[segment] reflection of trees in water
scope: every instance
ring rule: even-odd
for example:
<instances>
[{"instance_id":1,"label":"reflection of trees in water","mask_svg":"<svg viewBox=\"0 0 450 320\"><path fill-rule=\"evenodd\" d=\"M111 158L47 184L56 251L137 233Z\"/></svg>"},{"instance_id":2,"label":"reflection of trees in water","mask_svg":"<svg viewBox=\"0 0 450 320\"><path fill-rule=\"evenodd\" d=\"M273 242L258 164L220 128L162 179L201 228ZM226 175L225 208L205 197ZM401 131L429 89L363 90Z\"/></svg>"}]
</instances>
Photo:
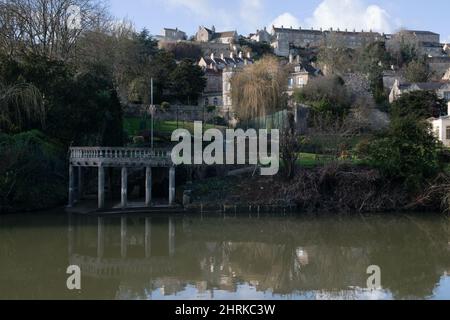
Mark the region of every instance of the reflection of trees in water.
<instances>
[{"instance_id":1,"label":"reflection of trees in water","mask_svg":"<svg viewBox=\"0 0 450 320\"><path fill-rule=\"evenodd\" d=\"M127 238L128 256L122 260L139 269L139 265L145 263L149 266L144 273L129 273L111 278L87 278L83 283L83 298L148 297L155 290L163 290L162 294L171 295L184 290L187 285L195 286L199 292L220 289L230 292L236 291L238 284L247 283L262 291L271 291L278 294L308 293L312 296L353 299L358 295L348 287L364 287L368 276L365 271L370 264L381 266L383 288L392 292L395 298L424 298L431 295L436 284L450 264L448 221L434 216L427 217L409 216L366 217L322 217L276 218L267 217L259 219L239 218L199 218L193 217L175 218L175 253L172 257L167 253L168 243L168 218L152 219L152 254L157 255L147 259L145 255L144 218L128 218ZM15 288L13 283L8 284L10 295L27 298L39 295L46 297L71 297L58 283L66 283L64 270L67 266L67 226L64 219L38 216L30 218L17 217L2 220L0 231L0 274L13 279L25 278L30 285L23 289ZM97 233L97 217L82 218L78 222L78 216L73 223L74 253L89 256L98 261L96 257ZM105 220L105 259L120 259L120 216ZM57 271L62 271L60 277L53 283L49 281ZM22 274L26 269L33 269L36 273Z\"/></svg>"}]
</instances>

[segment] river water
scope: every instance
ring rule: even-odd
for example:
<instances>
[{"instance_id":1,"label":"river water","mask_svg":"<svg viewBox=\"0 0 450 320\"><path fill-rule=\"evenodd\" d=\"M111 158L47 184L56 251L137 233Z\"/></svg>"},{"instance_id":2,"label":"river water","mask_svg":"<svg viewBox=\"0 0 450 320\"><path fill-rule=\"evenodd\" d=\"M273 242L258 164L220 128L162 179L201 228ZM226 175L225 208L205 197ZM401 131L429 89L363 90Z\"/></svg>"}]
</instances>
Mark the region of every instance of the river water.
<instances>
[{"instance_id":1,"label":"river water","mask_svg":"<svg viewBox=\"0 0 450 320\"><path fill-rule=\"evenodd\" d=\"M450 299L450 221L448 217L436 215L306 216L211 215L197 215L164 217L140 215L106 216L68 215L61 210L51 212L0 216L0 299L261 299ZM79 266L81 271L81 290L69 290L66 283L69 276L66 272L70 265ZM381 288L367 289L368 266L379 266Z\"/></svg>"}]
</instances>

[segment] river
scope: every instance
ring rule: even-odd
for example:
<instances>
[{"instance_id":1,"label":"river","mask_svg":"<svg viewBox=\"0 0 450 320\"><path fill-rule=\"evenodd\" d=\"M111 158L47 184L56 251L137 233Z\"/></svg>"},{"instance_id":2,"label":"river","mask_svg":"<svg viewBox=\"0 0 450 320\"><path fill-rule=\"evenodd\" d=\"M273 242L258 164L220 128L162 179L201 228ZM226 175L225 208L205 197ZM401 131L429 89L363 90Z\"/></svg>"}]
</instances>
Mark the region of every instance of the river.
<instances>
[{"instance_id":1,"label":"river","mask_svg":"<svg viewBox=\"0 0 450 320\"><path fill-rule=\"evenodd\" d=\"M0 216L0 299L259 299L450 299L450 218L440 215L392 215L348 216L233 215L209 214L165 217L140 215L124 216L105 216L69 215L63 209L49 212ZM70 264L81 268L81 290L69 290L66 283L69 276L66 272ZM367 289L368 266L379 266L381 288Z\"/></svg>"}]
</instances>

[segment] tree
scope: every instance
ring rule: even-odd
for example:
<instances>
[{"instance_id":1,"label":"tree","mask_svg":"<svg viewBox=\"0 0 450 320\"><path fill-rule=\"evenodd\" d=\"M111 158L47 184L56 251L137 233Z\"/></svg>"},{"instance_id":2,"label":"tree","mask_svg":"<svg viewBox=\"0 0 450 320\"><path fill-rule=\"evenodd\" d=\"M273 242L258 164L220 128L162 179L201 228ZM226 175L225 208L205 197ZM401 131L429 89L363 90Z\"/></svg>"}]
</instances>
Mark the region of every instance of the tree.
<instances>
[{"instance_id":1,"label":"tree","mask_svg":"<svg viewBox=\"0 0 450 320\"><path fill-rule=\"evenodd\" d=\"M322 68L325 74L330 76L334 74L344 74L353 71L357 62L357 52L347 46L344 42L341 37L334 33L330 33L326 40L320 45L317 61Z\"/></svg>"},{"instance_id":2,"label":"tree","mask_svg":"<svg viewBox=\"0 0 450 320\"><path fill-rule=\"evenodd\" d=\"M447 110L447 105L446 101L438 97L435 92L427 91L415 91L404 94L391 105L391 114L393 118L406 117L410 117L423 120L432 117L438 117L446 114Z\"/></svg>"},{"instance_id":3,"label":"tree","mask_svg":"<svg viewBox=\"0 0 450 320\"><path fill-rule=\"evenodd\" d=\"M297 162L300 156L301 148L301 139L295 131L294 115L290 112L288 115L288 125L283 130L280 141L280 157L283 163L283 170L285 174L285 177L289 180L293 178L295 174L295 170L297 166Z\"/></svg>"},{"instance_id":4,"label":"tree","mask_svg":"<svg viewBox=\"0 0 450 320\"><path fill-rule=\"evenodd\" d=\"M2 20L0 36L0 48L7 54L13 56L21 53L30 52L54 59L67 59L72 57L78 41L84 32L97 26L107 19L104 7L101 1L93 0L3 0L0 4L0 22Z\"/></svg>"},{"instance_id":5,"label":"tree","mask_svg":"<svg viewBox=\"0 0 450 320\"><path fill-rule=\"evenodd\" d=\"M433 74L428 64L425 60L426 59L418 59L410 62L405 66L403 71L404 77L406 80L413 83L428 82Z\"/></svg>"},{"instance_id":6,"label":"tree","mask_svg":"<svg viewBox=\"0 0 450 320\"><path fill-rule=\"evenodd\" d=\"M186 59L179 63L170 75L172 84L172 89L176 96L183 101L190 105L191 101L196 101L198 95L202 93L206 85L206 79L203 71L200 67L196 65L189 59Z\"/></svg>"},{"instance_id":7,"label":"tree","mask_svg":"<svg viewBox=\"0 0 450 320\"><path fill-rule=\"evenodd\" d=\"M400 67L404 66L412 61L417 60L421 56L420 51L420 46L417 38L412 33L402 30L394 35L392 39L387 42L387 48L392 57L395 64Z\"/></svg>"},{"instance_id":8,"label":"tree","mask_svg":"<svg viewBox=\"0 0 450 320\"><path fill-rule=\"evenodd\" d=\"M240 120L247 120L266 116L284 109L287 105L287 100L284 92L287 86L287 70L279 62L275 57L267 56L255 63L234 74L231 80L231 98L233 102L234 111Z\"/></svg>"},{"instance_id":9,"label":"tree","mask_svg":"<svg viewBox=\"0 0 450 320\"><path fill-rule=\"evenodd\" d=\"M305 87L295 91L295 100L300 103L304 103L310 105L312 109L311 119L318 117L333 123L337 120L343 120L349 111L351 106L351 98L344 85L344 82L342 78L334 76L328 77L320 77L311 79Z\"/></svg>"},{"instance_id":10,"label":"tree","mask_svg":"<svg viewBox=\"0 0 450 320\"><path fill-rule=\"evenodd\" d=\"M19 132L27 128L31 128L33 124L38 123L43 128L45 124L46 114L41 93L34 85L26 83L20 83L12 85L5 85L0 82L0 130L6 133L15 132Z\"/></svg>"},{"instance_id":11,"label":"tree","mask_svg":"<svg viewBox=\"0 0 450 320\"><path fill-rule=\"evenodd\" d=\"M414 191L419 189L426 179L434 177L438 173L441 168L440 157L440 144L433 135L429 124L425 121L415 121L409 117L403 118L394 118L388 131L371 142L367 150L366 159L369 164L381 170L386 178L405 185L410 190Z\"/></svg>"}]
</instances>

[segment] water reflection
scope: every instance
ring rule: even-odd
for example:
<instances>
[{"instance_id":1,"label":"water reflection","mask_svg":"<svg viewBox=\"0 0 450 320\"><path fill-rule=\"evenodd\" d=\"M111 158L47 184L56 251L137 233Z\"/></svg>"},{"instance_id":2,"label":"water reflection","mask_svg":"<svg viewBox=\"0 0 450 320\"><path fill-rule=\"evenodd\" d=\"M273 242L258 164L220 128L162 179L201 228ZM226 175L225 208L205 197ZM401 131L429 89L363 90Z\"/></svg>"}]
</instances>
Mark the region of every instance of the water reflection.
<instances>
[{"instance_id":1,"label":"water reflection","mask_svg":"<svg viewBox=\"0 0 450 320\"><path fill-rule=\"evenodd\" d=\"M351 299L450 299L450 244L449 222L447 218L434 216L308 217L261 217L186 216L182 217L51 215L0 217L0 298L76 298L101 299ZM82 272L82 291L70 293L65 287L67 265L80 265ZM374 291L366 290L367 268L371 265L381 266L383 289Z\"/></svg>"}]
</instances>

